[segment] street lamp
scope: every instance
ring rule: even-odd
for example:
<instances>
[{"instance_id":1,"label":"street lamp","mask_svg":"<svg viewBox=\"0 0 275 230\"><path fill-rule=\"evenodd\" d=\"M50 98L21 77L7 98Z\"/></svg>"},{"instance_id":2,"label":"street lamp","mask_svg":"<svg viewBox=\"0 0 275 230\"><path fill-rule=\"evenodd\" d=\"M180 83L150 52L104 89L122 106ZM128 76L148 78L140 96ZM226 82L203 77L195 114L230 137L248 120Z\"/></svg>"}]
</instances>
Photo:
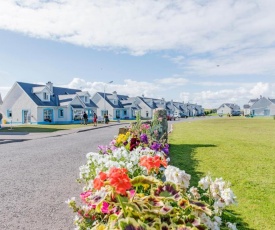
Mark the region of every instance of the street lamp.
<instances>
[{"instance_id":1,"label":"street lamp","mask_svg":"<svg viewBox=\"0 0 275 230\"><path fill-rule=\"evenodd\" d=\"M114 83L113 82L113 81L109 81L111 82L105 83L104 88L104 113L106 113L106 100L105 101L106 97L105 89L107 85L108 84ZM106 115L107 115L108 114L106 114Z\"/></svg>"}]
</instances>

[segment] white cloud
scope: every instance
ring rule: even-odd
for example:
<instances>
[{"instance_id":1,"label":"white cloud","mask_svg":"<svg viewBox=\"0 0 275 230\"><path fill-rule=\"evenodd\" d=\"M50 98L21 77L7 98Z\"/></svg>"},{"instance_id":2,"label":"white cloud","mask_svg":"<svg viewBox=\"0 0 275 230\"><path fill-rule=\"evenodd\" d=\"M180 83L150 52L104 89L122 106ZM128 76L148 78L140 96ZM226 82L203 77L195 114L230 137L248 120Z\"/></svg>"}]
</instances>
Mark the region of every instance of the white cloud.
<instances>
[{"instance_id":1,"label":"white cloud","mask_svg":"<svg viewBox=\"0 0 275 230\"><path fill-rule=\"evenodd\" d=\"M1 87L0 85L0 92L2 99L4 99L11 87Z\"/></svg>"},{"instance_id":2,"label":"white cloud","mask_svg":"<svg viewBox=\"0 0 275 230\"><path fill-rule=\"evenodd\" d=\"M183 92L180 94L180 98L184 100L185 99L193 103L197 103L202 105L206 108L215 108L219 107L222 103L235 103L242 107L243 105L248 103L249 100L255 98L259 98L260 95L271 98L275 98L275 83L267 83L259 82L253 85L249 85L236 88L231 88L214 91L212 90L208 90L195 93L192 94Z\"/></svg>"},{"instance_id":3,"label":"white cloud","mask_svg":"<svg viewBox=\"0 0 275 230\"><path fill-rule=\"evenodd\" d=\"M167 78L157 79L155 81L156 83L161 84L166 86L170 86L168 85L175 87L185 85L189 82L189 80L185 78L179 77L169 77L171 78Z\"/></svg>"},{"instance_id":4,"label":"white cloud","mask_svg":"<svg viewBox=\"0 0 275 230\"><path fill-rule=\"evenodd\" d=\"M62 86L71 88L80 89L84 91L89 91L92 95L96 92L104 92L104 87L106 93L111 93L116 90L118 94L126 95L131 96L140 96L143 94L148 97L159 97L160 95L160 91L162 91L162 87L161 86L154 83L146 82L135 81L130 79L126 79L123 84L119 84L115 83L107 84L103 82L92 82L86 81L80 78L74 78L69 84L65 85Z\"/></svg>"},{"instance_id":5,"label":"white cloud","mask_svg":"<svg viewBox=\"0 0 275 230\"><path fill-rule=\"evenodd\" d=\"M268 83L264 83L260 82L256 84L249 92L251 94L255 96L262 95L266 93L269 93L270 89L270 87Z\"/></svg>"},{"instance_id":6,"label":"white cloud","mask_svg":"<svg viewBox=\"0 0 275 230\"><path fill-rule=\"evenodd\" d=\"M6 0L0 2L0 28L22 32L32 36L64 41L79 45L102 48L125 49L135 54L141 54L153 50L181 49L197 53L211 52L221 49L231 49L235 47L241 49L254 47L259 45L263 47L273 45L275 28L272 24L275 20L273 10L275 6L275 2L270 0L257 0L253 1L245 0L216 0L199 2L191 0L181 1L157 1L143 0L137 1L127 0L123 1L117 0L102 1L74 0L37 1L33 0Z\"/></svg>"}]
</instances>

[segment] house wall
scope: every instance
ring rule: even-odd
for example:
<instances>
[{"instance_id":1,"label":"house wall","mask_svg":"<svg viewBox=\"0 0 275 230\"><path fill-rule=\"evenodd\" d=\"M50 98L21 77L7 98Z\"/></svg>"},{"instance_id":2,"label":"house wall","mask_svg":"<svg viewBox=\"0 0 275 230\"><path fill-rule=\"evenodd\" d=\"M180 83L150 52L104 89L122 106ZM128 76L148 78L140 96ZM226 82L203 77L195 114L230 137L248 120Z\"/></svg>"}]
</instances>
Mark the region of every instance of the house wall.
<instances>
[{"instance_id":1,"label":"house wall","mask_svg":"<svg viewBox=\"0 0 275 230\"><path fill-rule=\"evenodd\" d=\"M31 123L36 123L37 112L36 105L29 97L21 88L17 83L16 83L9 92L5 98L1 107L1 112L3 115L3 120L6 120L7 123L22 124L23 122L23 110L29 111L28 112L29 117ZM7 110L11 110L12 114L11 118L7 117Z\"/></svg>"},{"instance_id":2,"label":"house wall","mask_svg":"<svg viewBox=\"0 0 275 230\"><path fill-rule=\"evenodd\" d=\"M145 104L141 99L139 104L138 104L141 108L141 117L144 118L149 118L151 119L153 115L153 110L146 104ZM146 113L148 110L148 117L147 117Z\"/></svg>"},{"instance_id":3,"label":"house wall","mask_svg":"<svg viewBox=\"0 0 275 230\"><path fill-rule=\"evenodd\" d=\"M118 118L116 116L118 110L120 112L118 112L119 114L119 119L131 119L133 118L132 109L130 108L122 108L124 109L119 108L115 108L112 113L113 115L113 120L117 120ZM125 109L126 111L126 116L124 113Z\"/></svg>"},{"instance_id":4,"label":"house wall","mask_svg":"<svg viewBox=\"0 0 275 230\"><path fill-rule=\"evenodd\" d=\"M249 109L251 108L248 108L244 109L244 116L249 115L250 115L251 110Z\"/></svg>"},{"instance_id":5,"label":"house wall","mask_svg":"<svg viewBox=\"0 0 275 230\"><path fill-rule=\"evenodd\" d=\"M271 114L271 108L270 108L273 103L264 97L260 99L258 99L260 100L256 102L252 105L251 110L252 114L255 116L270 116Z\"/></svg>"},{"instance_id":6,"label":"house wall","mask_svg":"<svg viewBox=\"0 0 275 230\"><path fill-rule=\"evenodd\" d=\"M102 114L104 110L105 106L107 111L108 109L109 119L112 120L113 120L115 116L115 111L113 107L107 102L106 101L104 105L104 98L103 98L98 94L97 93L90 99L99 107L95 110L98 117L103 117L104 114Z\"/></svg>"},{"instance_id":7,"label":"house wall","mask_svg":"<svg viewBox=\"0 0 275 230\"><path fill-rule=\"evenodd\" d=\"M227 115L228 113L231 114L231 108L227 107L229 106L224 105L222 106L218 109L217 110L217 114L220 114Z\"/></svg>"},{"instance_id":8,"label":"house wall","mask_svg":"<svg viewBox=\"0 0 275 230\"><path fill-rule=\"evenodd\" d=\"M270 115L273 116L275 115L275 104L271 104L270 107Z\"/></svg>"}]
</instances>

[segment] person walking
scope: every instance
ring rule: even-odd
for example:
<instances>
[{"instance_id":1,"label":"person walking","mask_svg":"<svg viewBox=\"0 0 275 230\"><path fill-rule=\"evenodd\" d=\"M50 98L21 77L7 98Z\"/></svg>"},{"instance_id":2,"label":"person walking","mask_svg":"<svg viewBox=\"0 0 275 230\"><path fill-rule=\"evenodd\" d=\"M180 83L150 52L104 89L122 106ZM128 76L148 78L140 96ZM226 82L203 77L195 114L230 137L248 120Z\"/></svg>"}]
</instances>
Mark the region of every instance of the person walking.
<instances>
[{"instance_id":1,"label":"person walking","mask_svg":"<svg viewBox=\"0 0 275 230\"><path fill-rule=\"evenodd\" d=\"M94 113L94 117L93 120L94 126L97 126L97 115L98 114Z\"/></svg>"},{"instance_id":2,"label":"person walking","mask_svg":"<svg viewBox=\"0 0 275 230\"><path fill-rule=\"evenodd\" d=\"M104 114L104 123L107 124L108 124L109 120L109 118L107 114Z\"/></svg>"},{"instance_id":3,"label":"person walking","mask_svg":"<svg viewBox=\"0 0 275 230\"><path fill-rule=\"evenodd\" d=\"M88 120L88 116L86 112L84 112L83 117L84 121L84 125L87 125Z\"/></svg>"}]
</instances>

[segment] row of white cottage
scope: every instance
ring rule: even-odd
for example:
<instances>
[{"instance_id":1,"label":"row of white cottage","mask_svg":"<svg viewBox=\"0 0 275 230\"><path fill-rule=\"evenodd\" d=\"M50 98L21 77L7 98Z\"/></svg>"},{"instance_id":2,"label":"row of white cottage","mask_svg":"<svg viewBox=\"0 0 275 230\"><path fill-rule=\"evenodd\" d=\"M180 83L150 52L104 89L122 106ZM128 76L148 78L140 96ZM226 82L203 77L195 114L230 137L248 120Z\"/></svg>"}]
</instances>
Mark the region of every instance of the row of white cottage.
<instances>
[{"instance_id":1,"label":"row of white cottage","mask_svg":"<svg viewBox=\"0 0 275 230\"><path fill-rule=\"evenodd\" d=\"M2 102L0 98L0 112L3 116L3 120L7 123L11 123L23 124L27 123L36 124L67 124L80 122L84 111L88 114L89 121L92 121L95 112L100 119L107 113L110 120L129 119L135 119L137 113L140 113L142 118L151 119L156 108L163 108L167 110L167 115L173 115L198 116L204 113L202 106L195 104L176 102L171 101L167 102L163 99L148 98L143 96L130 97L125 95L119 95L115 92L111 93L96 92L92 97L87 91L83 91L76 89L54 87L53 83L49 82L44 85L32 84L30 83L16 82L5 97Z\"/></svg>"}]
</instances>

